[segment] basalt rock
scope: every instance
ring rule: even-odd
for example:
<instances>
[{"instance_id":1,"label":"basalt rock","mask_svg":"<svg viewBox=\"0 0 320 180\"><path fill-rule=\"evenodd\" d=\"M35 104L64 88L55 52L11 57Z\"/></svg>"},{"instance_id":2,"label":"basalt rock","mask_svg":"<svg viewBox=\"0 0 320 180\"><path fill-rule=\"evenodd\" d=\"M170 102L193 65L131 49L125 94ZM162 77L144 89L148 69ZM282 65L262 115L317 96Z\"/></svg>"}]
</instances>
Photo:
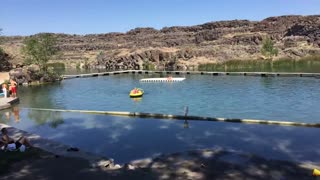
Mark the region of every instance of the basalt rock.
<instances>
[{"instance_id":1,"label":"basalt rock","mask_svg":"<svg viewBox=\"0 0 320 180\"><path fill-rule=\"evenodd\" d=\"M10 71L8 70L12 69L12 63L9 62L11 58L9 54L5 53L0 47L0 69L1 73L3 71Z\"/></svg>"},{"instance_id":2,"label":"basalt rock","mask_svg":"<svg viewBox=\"0 0 320 180\"><path fill-rule=\"evenodd\" d=\"M90 34L82 35L54 34L58 39L58 47L64 54L58 58L54 59L65 63L72 62L78 62L83 63L88 60L89 66L93 67L97 66L115 70L126 69L141 69L151 65L157 68L183 69L187 66L192 66L203 63L224 61L234 59L258 59L261 55L260 50L264 37L271 37L276 46L279 50L279 57L301 57L309 55L312 53L318 53L320 48L320 15L312 16L283 16L267 18L261 21L255 21L241 20L210 22L193 26L181 26L165 27L159 30L152 28L136 28L125 33ZM4 46L8 48L12 47L12 52L21 53L18 47L22 42L24 37L14 36L16 37L4 37ZM19 59L19 54L14 57Z\"/></svg>"},{"instance_id":3,"label":"basalt rock","mask_svg":"<svg viewBox=\"0 0 320 180\"><path fill-rule=\"evenodd\" d=\"M29 84L33 82L37 82L41 83L48 82L54 82L62 79L61 78L59 75L58 75L50 71L50 69L46 72L42 72L39 67L35 65L30 65L32 66L24 66L20 68L11 69L9 73L10 79L15 79L18 84Z\"/></svg>"}]
</instances>

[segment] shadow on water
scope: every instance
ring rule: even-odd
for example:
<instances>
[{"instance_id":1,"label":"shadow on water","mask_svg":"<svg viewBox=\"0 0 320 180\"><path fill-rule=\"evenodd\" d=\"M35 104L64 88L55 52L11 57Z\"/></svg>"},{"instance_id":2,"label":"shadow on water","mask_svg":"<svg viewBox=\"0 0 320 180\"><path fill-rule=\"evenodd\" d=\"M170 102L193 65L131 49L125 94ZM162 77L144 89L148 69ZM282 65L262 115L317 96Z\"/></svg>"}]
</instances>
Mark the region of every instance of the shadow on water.
<instances>
[{"instance_id":1,"label":"shadow on water","mask_svg":"<svg viewBox=\"0 0 320 180\"><path fill-rule=\"evenodd\" d=\"M73 146L79 147L82 150L113 158L120 163L126 162L147 157L154 157L158 155L197 149L214 148L220 148L255 154L263 157L275 159L295 161L308 161L320 164L320 143L315 143L314 138L319 135L318 129L314 128L273 126L224 123L214 122L203 122L188 120L164 120L145 118L133 118L113 116L80 114L81 113L52 113L21 110L20 113L20 122L15 121L13 116L9 121L1 122L32 133L38 134L43 137ZM6 112L1 112L2 117L6 117Z\"/></svg>"}]
</instances>

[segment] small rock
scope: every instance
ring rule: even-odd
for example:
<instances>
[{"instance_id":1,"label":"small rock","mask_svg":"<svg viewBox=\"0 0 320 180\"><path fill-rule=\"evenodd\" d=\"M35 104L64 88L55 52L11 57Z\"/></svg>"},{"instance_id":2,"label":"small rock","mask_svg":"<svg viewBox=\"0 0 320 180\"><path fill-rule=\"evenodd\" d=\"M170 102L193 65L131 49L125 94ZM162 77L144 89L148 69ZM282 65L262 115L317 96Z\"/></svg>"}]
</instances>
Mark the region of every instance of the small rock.
<instances>
[{"instance_id":1,"label":"small rock","mask_svg":"<svg viewBox=\"0 0 320 180\"><path fill-rule=\"evenodd\" d=\"M201 168L205 168L206 167L205 164L202 163L201 166Z\"/></svg>"},{"instance_id":2,"label":"small rock","mask_svg":"<svg viewBox=\"0 0 320 180\"><path fill-rule=\"evenodd\" d=\"M98 162L98 166L101 166L109 168L114 166L114 160L112 159L108 159L110 160L103 160Z\"/></svg>"},{"instance_id":3,"label":"small rock","mask_svg":"<svg viewBox=\"0 0 320 180\"><path fill-rule=\"evenodd\" d=\"M126 164L124 165L125 169L130 170L134 170L135 168L136 167L130 164Z\"/></svg>"}]
</instances>

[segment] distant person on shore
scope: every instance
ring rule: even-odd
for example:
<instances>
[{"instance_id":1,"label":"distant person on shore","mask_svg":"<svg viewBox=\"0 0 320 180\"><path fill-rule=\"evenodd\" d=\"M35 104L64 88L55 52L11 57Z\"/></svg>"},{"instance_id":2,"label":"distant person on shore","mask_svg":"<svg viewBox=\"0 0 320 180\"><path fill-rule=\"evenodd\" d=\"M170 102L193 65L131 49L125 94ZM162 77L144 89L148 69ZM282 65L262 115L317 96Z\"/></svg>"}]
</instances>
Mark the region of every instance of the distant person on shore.
<instances>
[{"instance_id":1,"label":"distant person on shore","mask_svg":"<svg viewBox=\"0 0 320 180\"><path fill-rule=\"evenodd\" d=\"M4 95L4 99L5 98L9 97L7 95L8 92L7 89L7 84L3 83L2 86L2 90Z\"/></svg>"},{"instance_id":2,"label":"distant person on shore","mask_svg":"<svg viewBox=\"0 0 320 180\"><path fill-rule=\"evenodd\" d=\"M16 97L17 96L16 93L17 89L16 91L17 83L13 78L12 80L11 78L10 83L11 97Z\"/></svg>"},{"instance_id":3,"label":"distant person on shore","mask_svg":"<svg viewBox=\"0 0 320 180\"><path fill-rule=\"evenodd\" d=\"M2 128L1 131L2 135L1 139L1 143L4 144L4 149L12 150L21 149L22 146L28 147L32 147L31 143L29 141L26 137L21 137L16 141L10 137L9 138L8 132L6 128Z\"/></svg>"}]
</instances>

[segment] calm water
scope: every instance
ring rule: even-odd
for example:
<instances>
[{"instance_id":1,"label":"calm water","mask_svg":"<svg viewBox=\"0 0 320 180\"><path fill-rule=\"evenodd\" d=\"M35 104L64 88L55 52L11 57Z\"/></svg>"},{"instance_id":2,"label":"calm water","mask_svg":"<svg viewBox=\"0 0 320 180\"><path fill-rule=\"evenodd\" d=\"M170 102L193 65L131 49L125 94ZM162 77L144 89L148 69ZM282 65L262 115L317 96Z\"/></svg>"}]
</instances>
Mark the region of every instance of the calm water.
<instances>
[{"instance_id":1,"label":"calm water","mask_svg":"<svg viewBox=\"0 0 320 180\"><path fill-rule=\"evenodd\" d=\"M248 153L253 153L264 157L287 160L304 161L308 161L320 163L320 144L314 139L320 135L318 128L289 127L225 123L213 122L189 121L166 120L133 118L113 116L97 115L92 115L77 113L55 113L51 112L19 110L20 117L15 116L16 109L7 116L8 112L4 113L2 118L1 123L5 123L26 131L38 134L46 138L67 144L78 147L82 150L114 158L117 163L123 163L138 159L155 156L164 153L172 153L205 148L221 148Z\"/></svg>"},{"instance_id":2,"label":"calm water","mask_svg":"<svg viewBox=\"0 0 320 180\"><path fill-rule=\"evenodd\" d=\"M20 104L14 108L1 112L1 123L5 123L59 142L79 147L83 150L111 157L121 163L136 159L153 156L162 153L170 153L189 150L193 149L219 147L253 153L273 158L315 162L320 163L320 144L313 139L320 136L319 128L288 127L193 121L183 121L133 118L83 114L79 113L66 113L29 110L24 108L32 107L41 108L74 109L148 112L172 114L183 114L184 106L189 106L189 114L194 115L237 118L284 120L319 123L320 112L318 108L320 104L320 79L310 78L271 78L232 76L204 76L198 75L186 76L186 81L179 83L139 83L139 79L146 77L153 77L157 75L135 75L128 74L122 75L66 80L60 83L42 86L30 87L19 87ZM135 100L128 98L128 92L134 87L142 87L146 93L141 99Z\"/></svg>"},{"instance_id":3,"label":"calm water","mask_svg":"<svg viewBox=\"0 0 320 180\"><path fill-rule=\"evenodd\" d=\"M320 79L310 78L279 77L275 78L248 77L240 76L209 76L193 75L187 76L185 81L178 83L139 83L139 79L153 75L120 75L66 80L58 84L33 87L23 87L19 88L19 92L21 99L20 106L23 107L73 109L98 110L107 111L120 111L143 112L174 114L183 114L185 105L189 107L189 114L192 115L235 118L266 119L275 120L284 120L304 122L319 122L320 112L318 108L320 105ZM131 99L128 97L129 91L134 87L139 87L145 89L145 95L140 99Z\"/></svg>"}]
</instances>

